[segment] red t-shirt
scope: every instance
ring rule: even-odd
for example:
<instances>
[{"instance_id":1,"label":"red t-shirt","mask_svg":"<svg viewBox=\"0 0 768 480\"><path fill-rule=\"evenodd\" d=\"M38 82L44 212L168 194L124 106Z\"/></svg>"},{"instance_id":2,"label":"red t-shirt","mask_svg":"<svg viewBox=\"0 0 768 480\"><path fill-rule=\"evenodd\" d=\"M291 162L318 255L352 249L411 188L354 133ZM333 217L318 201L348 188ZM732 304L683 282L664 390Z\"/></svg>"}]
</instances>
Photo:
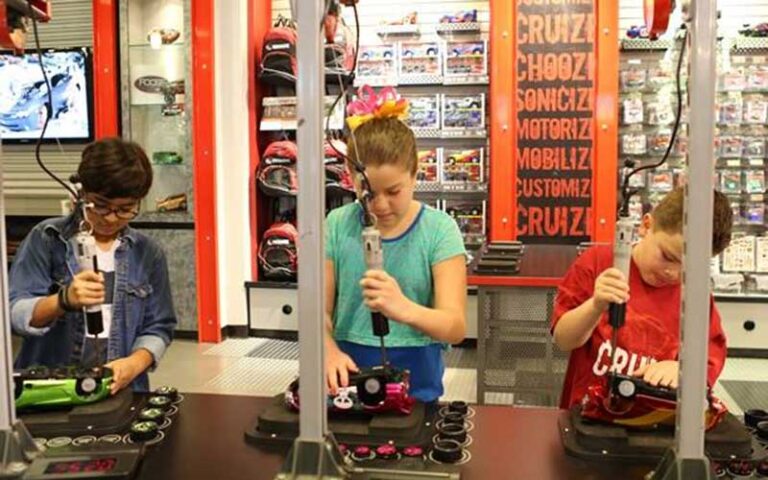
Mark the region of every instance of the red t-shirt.
<instances>
[{"instance_id":1,"label":"red t-shirt","mask_svg":"<svg viewBox=\"0 0 768 480\"><path fill-rule=\"evenodd\" d=\"M665 360L676 360L678 356L680 320L680 285L654 287L644 283L635 262L631 261L629 278L630 298L627 307L625 326L619 330L615 363L620 373L630 374L647 363ZM589 386L596 383L598 378L606 374L609 368L612 354L610 344L612 329L608 323L608 314L606 310L591 336L584 345L571 351L561 398L561 408L567 408L581 402ZM562 315L579 306L593 295L594 283L599 274L612 266L612 249L606 245L587 249L571 266L558 288L552 324L552 332ZM726 341L718 311L711 297L710 302L710 327L708 361L708 385L714 385L722 370L726 355Z\"/></svg>"}]
</instances>

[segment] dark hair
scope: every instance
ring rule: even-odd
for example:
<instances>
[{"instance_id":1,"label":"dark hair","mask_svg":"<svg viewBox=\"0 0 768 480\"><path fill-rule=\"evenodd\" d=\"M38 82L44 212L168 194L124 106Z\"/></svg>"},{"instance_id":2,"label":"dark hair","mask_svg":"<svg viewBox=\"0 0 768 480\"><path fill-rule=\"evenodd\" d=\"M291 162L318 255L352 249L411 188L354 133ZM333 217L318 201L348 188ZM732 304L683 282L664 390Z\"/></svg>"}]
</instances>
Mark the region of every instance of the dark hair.
<instances>
[{"instance_id":1,"label":"dark hair","mask_svg":"<svg viewBox=\"0 0 768 480\"><path fill-rule=\"evenodd\" d=\"M77 173L71 180L82 184L84 191L97 194L107 198L132 198L141 199L146 196L152 184L153 176L152 168L148 158L141 146L134 142L114 137L101 139L90 144L84 149Z\"/></svg>"},{"instance_id":2,"label":"dark hair","mask_svg":"<svg viewBox=\"0 0 768 480\"><path fill-rule=\"evenodd\" d=\"M654 220L654 227L667 233L673 234L682 233L683 227L683 221L684 187L678 187L663 198L651 213ZM732 231L732 212L729 200L725 195L718 191L714 191L712 243L712 255L716 255L722 252L730 243Z\"/></svg>"},{"instance_id":3,"label":"dark hair","mask_svg":"<svg viewBox=\"0 0 768 480\"><path fill-rule=\"evenodd\" d=\"M359 160L365 166L400 165L414 177L418 169L416 143L414 135L410 128L397 118L390 117L388 118L374 118L360 125L354 132L354 141L351 137L347 142L350 158Z\"/></svg>"}]
</instances>

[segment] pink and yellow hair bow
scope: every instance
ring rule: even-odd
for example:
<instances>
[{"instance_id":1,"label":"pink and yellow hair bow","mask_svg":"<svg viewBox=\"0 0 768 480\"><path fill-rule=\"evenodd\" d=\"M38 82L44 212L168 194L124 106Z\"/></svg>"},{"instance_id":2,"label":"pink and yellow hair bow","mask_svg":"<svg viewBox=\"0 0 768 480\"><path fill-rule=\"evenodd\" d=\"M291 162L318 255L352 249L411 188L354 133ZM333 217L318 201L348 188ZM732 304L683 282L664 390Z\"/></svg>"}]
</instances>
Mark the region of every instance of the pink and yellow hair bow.
<instances>
[{"instance_id":1,"label":"pink and yellow hair bow","mask_svg":"<svg viewBox=\"0 0 768 480\"><path fill-rule=\"evenodd\" d=\"M378 95L370 85L364 85L359 88L356 98L347 105L347 125L353 131L361 125L373 118L395 118L403 120L408 116L409 105L407 101L399 96L393 87L385 87L380 90Z\"/></svg>"}]
</instances>

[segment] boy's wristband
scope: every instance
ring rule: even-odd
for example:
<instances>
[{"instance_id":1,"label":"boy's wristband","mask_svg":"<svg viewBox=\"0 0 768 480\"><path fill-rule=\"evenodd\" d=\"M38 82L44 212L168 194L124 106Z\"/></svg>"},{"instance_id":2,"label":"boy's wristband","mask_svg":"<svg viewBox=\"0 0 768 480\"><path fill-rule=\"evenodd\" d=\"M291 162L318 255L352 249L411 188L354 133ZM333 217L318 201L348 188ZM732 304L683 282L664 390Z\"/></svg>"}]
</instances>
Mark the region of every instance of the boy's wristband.
<instances>
[{"instance_id":1,"label":"boy's wristband","mask_svg":"<svg viewBox=\"0 0 768 480\"><path fill-rule=\"evenodd\" d=\"M70 284L65 284L59 291L57 296L58 300L58 304L60 308L66 312L73 312L79 310L70 305L67 292Z\"/></svg>"}]
</instances>

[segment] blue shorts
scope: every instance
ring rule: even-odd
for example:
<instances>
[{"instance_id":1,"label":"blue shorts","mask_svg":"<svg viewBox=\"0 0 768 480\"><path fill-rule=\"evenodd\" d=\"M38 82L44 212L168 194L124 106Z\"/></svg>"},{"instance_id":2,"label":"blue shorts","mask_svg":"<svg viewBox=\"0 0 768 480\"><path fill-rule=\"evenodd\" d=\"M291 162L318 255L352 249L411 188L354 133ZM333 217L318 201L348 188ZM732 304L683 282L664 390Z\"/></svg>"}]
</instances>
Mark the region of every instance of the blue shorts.
<instances>
[{"instance_id":1,"label":"blue shorts","mask_svg":"<svg viewBox=\"0 0 768 480\"><path fill-rule=\"evenodd\" d=\"M393 366L410 371L410 392L411 396L422 402L435 402L443 393L442 379L444 371L444 365L442 355L442 344L435 343L427 346L417 347L397 347L387 348L388 359ZM351 357L359 368L378 366L382 364L381 351L379 347L367 346L345 341L337 341L339 348Z\"/></svg>"}]
</instances>

